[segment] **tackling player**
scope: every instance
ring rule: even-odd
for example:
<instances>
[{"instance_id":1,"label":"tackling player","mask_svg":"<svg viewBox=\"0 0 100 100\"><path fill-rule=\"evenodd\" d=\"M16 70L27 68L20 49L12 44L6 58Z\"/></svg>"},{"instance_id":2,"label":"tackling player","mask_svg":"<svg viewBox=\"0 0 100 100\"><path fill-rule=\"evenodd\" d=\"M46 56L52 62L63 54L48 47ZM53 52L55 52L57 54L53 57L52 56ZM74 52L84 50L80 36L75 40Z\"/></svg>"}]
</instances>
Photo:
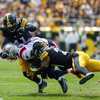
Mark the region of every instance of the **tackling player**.
<instances>
[{"instance_id":1,"label":"tackling player","mask_svg":"<svg viewBox=\"0 0 100 100\"><path fill-rule=\"evenodd\" d=\"M17 46L24 43L29 40L32 36L30 33L31 32L35 32L37 28L37 27L30 23L28 23L27 19L23 18L17 19L17 17L13 14L9 13L5 15L3 19L3 25L4 26L0 27L0 31L4 38L4 40L2 44L2 48L5 44L9 43L13 43L17 45Z\"/></svg>"}]
</instances>

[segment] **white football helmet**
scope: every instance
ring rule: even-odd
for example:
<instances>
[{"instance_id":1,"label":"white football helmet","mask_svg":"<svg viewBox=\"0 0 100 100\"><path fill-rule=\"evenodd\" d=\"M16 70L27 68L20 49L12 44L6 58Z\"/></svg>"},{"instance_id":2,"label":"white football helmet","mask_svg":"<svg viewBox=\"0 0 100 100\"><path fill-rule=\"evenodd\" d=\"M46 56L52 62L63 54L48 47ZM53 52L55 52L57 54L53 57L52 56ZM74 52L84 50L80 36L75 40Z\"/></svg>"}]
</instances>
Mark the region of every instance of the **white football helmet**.
<instances>
[{"instance_id":1,"label":"white football helmet","mask_svg":"<svg viewBox=\"0 0 100 100\"><path fill-rule=\"evenodd\" d=\"M9 58L14 59L12 58L17 58L18 52L18 47L16 45L9 43L5 45L3 49L3 51L7 52L9 56Z\"/></svg>"}]
</instances>

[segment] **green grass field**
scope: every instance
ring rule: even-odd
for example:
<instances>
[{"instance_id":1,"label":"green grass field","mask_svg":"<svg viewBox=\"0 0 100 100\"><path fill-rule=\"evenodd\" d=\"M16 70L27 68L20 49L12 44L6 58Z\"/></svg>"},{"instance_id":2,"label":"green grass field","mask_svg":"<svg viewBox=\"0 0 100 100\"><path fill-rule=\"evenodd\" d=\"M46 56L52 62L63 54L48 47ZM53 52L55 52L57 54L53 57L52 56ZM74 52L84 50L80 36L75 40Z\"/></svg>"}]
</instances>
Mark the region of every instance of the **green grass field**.
<instances>
[{"instance_id":1,"label":"green grass field","mask_svg":"<svg viewBox=\"0 0 100 100\"><path fill-rule=\"evenodd\" d=\"M83 85L79 85L78 83L79 79L74 76L71 75L65 76L68 81L69 89L67 93L68 94L63 94L58 83L54 80L48 80L48 87L43 91L46 93L42 94L37 94L37 85L35 84L31 81L23 77L22 73L21 72L20 68L17 63L18 62L9 62L0 60L0 100L100 100L100 73L96 73L95 77L91 80L85 84Z\"/></svg>"}]
</instances>

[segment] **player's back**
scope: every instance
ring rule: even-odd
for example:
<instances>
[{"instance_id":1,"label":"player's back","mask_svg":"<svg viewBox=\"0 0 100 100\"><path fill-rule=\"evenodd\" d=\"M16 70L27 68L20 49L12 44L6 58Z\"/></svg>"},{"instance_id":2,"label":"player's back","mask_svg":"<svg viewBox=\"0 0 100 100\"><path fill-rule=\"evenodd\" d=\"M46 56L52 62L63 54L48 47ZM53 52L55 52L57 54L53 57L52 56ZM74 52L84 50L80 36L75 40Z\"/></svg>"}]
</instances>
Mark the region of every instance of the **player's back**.
<instances>
[{"instance_id":1,"label":"player's back","mask_svg":"<svg viewBox=\"0 0 100 100\"><path fill-rule=\"evenodd\" d=\"M50 50L48 54L49 54L50 59L50 63L55 65L59 65L66 66L68 68L72 67L72 59L70 55L70 53L65 52L58 50L56 48L51 50Z\"/></svg>"}]
</instances>

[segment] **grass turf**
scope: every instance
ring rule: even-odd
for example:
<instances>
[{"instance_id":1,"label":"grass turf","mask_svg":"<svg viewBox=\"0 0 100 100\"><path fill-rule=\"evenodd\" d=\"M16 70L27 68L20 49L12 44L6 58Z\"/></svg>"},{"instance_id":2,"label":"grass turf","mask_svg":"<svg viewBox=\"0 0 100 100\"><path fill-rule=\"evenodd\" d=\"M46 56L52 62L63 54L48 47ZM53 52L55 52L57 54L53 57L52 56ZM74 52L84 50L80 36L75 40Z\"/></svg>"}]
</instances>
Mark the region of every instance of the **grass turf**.
<instances>
[{"instance_id":1,"label":"grass turf","mask_svg":"<svg viewBox=\"0 0 100 100\"><path fill-rule=\"evenodd\" d=\"M25 78L22 74L20 68L17 63L18 62L11 62L0 60L0 100L57 100L55 99L60 100L100 100L100 73L96 73L94 78L90 80L86 83L83 85L79 85L79 79L72 75L67 75L65 76L68 83L69 89L67 93L68 94L63 94L59 85L57 82L57 81L49 79L48 82L48 87L43 91L46 92L42 94L38 94L37 91L37 85L31 81Z\"/></svg>"}]
</instances>

